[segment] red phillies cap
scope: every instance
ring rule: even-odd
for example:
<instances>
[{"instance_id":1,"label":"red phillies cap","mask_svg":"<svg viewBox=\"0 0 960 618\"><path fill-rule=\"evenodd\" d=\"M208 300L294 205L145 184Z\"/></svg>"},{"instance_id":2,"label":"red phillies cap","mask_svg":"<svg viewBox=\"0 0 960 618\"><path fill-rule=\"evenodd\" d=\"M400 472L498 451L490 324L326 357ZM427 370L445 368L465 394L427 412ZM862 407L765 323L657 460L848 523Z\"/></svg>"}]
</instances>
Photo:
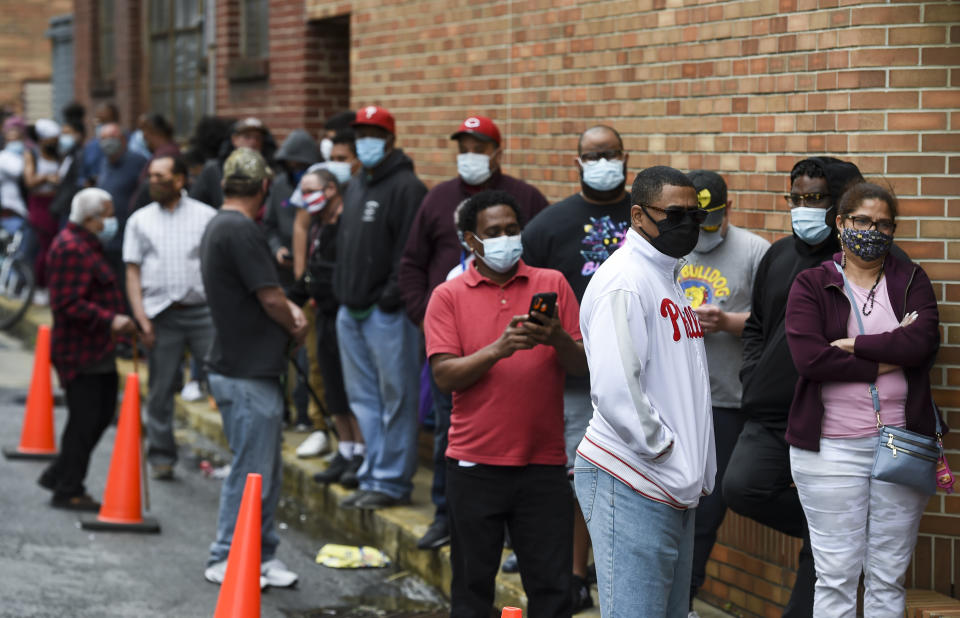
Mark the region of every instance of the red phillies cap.
<instances>
[{"instance_id":1,"label":"red phillies cap","mask_svg":"<svg viewBox=\"0 0 960 618\"><path fill-rule=\"evenodd\" d=\"M395 134L395 120L392 114L384 108L377 106L367 106L359 109L356 113L356 119L352 122L352 126L360 126L367 125L380 127L386 130L392 134Z\"/></svg>"},{"instance_id":2,"label":"red phillies cap","mask_svg":"<svg viewBox=\"0 0 960 618\"><path fill-rule=\"evenodd\" d=\"M491 141L499 146L501 138L500 133L496 125L491 118L480 116L471 116L464 120L457 132L451 135L451 139L456 139L463 135L470 135L475 137L484 141Z\"/></svg>"}]
</instances>

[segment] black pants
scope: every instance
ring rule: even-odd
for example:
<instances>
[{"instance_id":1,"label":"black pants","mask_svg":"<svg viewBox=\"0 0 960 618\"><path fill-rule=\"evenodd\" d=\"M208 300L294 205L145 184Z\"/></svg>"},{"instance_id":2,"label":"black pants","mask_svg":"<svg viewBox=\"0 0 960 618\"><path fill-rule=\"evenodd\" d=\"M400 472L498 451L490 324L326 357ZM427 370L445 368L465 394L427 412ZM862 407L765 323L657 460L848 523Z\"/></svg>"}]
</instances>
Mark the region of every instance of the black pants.
<instances>
[{"instance_id":1,"label":"black pants","mask_svg":"<svg viewBox=\"0 0 960 618\"><path fill-rule=\"evenodd\" d=\"M486 466L461 467L455 460L447 460L446 492L451 531L452 582L451 587L451 618L489 618L494 610L495 580L501 557L505 526L509 531L518 560L521 578L528 600L528 618L564 618L572 615L571 581L573 514L573 499L564 466L531 465L522 467Z\"/></svg>"},{"instance_id":2,"label":"black pants","mask_svg":"<svg viewBox=\"0 0 960 618\"><path fill-rule=\"evenodd\" d=\"M54 497L59 498L69 498L86 494L84 483L92 452L111 421L116 410L118 387L118 376L115 371L110 373L80 374L65 384L68 413L68 420L62 435L59 455L47 468L43 474L44 481L54 485Z\"/></svg>"},{"instance_id":3,"label":"black pants","mask_svg":"<svg viewBox=\"0 0 960 618\"><path fill-rule=\"evenodd\" d=\"M727 504L723 497L723 478L734 447L743 428L745 419L739 409L714 407L713 414L717 466L715 487L710 495L701 498L696 514L691 589L691 602L705 580L707 562L717 538L717 532L724 519L727 509Z\"/></svg>"},{"instance_id":4,"label":"black pants","mask_svg":"<svg viewBox=\"0 0 960 618\"><path fill-rule=\"evenodd\" d=\"M747 421L732 453L723 481L723 497L732 510L785 534L804 540L800 553L796 582L783 616L791 618L812 617L814 588L816 577L806 521L798 495L797 489L793 486L789 460L789 448L782 431L769 429L754 421Z\"/></svg>"}]
</instances>

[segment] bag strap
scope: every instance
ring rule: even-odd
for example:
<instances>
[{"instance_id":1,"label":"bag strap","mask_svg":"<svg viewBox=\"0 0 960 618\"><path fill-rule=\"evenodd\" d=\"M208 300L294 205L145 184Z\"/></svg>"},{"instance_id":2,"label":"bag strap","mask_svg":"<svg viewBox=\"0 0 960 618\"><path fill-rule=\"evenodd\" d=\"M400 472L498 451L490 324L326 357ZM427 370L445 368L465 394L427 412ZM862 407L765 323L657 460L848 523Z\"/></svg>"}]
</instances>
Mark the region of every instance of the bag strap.
<instances>
[{"instance_id":1,"label":"bag strap","mask_svg":"<svg viewBox=\"0 0 960 618\"><path fill-rule=\"evenodd\" d=\"M851 305L851 310L855 315L859 331L862 336L864 333L863 321L850 285L841 266L834 261L833 264L842 277L844 286L844 290ZM878 391L875 383L870 383L869 390L877 420L877 428L882 430L883 426L880 415L880 407Z\"/></svg>"}]
</instances>

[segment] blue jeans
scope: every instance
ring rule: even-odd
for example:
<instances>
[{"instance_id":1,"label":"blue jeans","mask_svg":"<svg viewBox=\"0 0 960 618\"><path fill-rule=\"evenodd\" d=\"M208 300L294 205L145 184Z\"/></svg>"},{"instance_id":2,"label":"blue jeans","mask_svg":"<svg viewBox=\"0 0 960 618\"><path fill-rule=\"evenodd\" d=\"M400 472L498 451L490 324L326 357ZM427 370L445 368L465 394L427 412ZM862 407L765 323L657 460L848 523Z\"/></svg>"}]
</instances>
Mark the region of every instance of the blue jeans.
<instances>
[{"instance_id":1,"label":"blue jeans","mask_svg":"<svg viewBox=\"0 0 960 618\"><path fill-rule=\"evenodd\" d=\"M248 473L262 474L261 515L261 561L266 562L274 557L279 541L274 524L274 516L279 499L282 477L281 447L283 402L279 379L259 378L234 378L210 372L208 376L209 385L222 417L224 432L234 455L230 472L221 489L216 539L210 548L209 565L227 559Z\"/></svg>"},{"instance_id":2,"label":"blue jeans","mask_svg":"<svg viewBox=\"0 0 960 618\"><path fill-rule=\"evenodd\" d=\"M419 332L402 311L386 313L377 308L364 320L356 320L343 305L338 312L336 325L345 386L351 409L356 417L366 444L366 458L358 473L360 490L377 491L399 499L408 499L413 489L412 478L417 466L417 417L419 398Z\"/></svg>"},{"instance_id":3,"label":"blue jeans","mask_svg":"<svg viewBox=\"0 0 960 618\"><path fill-rule=\"evenodd\" d=\"M606 618L685 618L688 612L694 533L695 509L682 511L644 497L625 484L578 455L575 460L574 481L577 497L591 536L598 580L601 614Z\"/></svg>"}]
</instances>

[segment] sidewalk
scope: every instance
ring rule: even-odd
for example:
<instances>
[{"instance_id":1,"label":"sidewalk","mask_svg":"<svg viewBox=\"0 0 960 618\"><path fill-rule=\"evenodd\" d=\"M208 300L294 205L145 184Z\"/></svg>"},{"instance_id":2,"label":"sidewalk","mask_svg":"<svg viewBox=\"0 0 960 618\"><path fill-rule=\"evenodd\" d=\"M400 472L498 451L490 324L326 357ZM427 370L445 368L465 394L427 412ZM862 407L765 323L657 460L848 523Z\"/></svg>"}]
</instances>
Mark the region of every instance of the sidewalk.
<instances>
[{"instance_id":1,"label":"sidewalk","mask_svg":"<svg viewBox=\"0 0 960 618\"><path fill-rule=\"evenodd\" d=\"M422 460L415 477L412 505L372 511L342 510L337 505L351 492L337 485L320 486L312 480L313 474L325 468L322 458L298 459L294 449L310 434L288 431L284 433L283 454L284 477L280 507L287 521L294 522L308 532L334 529L356 542L381 548L403 569L413 572L449 597L451 574L449 546L432 552L416 549L416 542L426 531L432 520L433 506L429 497L432 472ZM186 402L176 396L175 411L178 425L187 431L178 431L178 443L189 447L192 436L199 436L220 446L224 453L228 452L220 416L206 401ZM526 607L526 600L518 574L498 573L495 605ZM33 308L11 334L31 347L35 338L37 325L50 322L50 313L44 308ZM720 618L730 615L699 601L696 608L702 618ZM133 370L131 361L120 361L118 367L122 374ZM141 384L146 395L146 368L141 364ZM600 616L599 610L595 608L578 615L583 616ZM594 603L599 602L595 587L592 593Z\"/></svg>"}]
</instances>

